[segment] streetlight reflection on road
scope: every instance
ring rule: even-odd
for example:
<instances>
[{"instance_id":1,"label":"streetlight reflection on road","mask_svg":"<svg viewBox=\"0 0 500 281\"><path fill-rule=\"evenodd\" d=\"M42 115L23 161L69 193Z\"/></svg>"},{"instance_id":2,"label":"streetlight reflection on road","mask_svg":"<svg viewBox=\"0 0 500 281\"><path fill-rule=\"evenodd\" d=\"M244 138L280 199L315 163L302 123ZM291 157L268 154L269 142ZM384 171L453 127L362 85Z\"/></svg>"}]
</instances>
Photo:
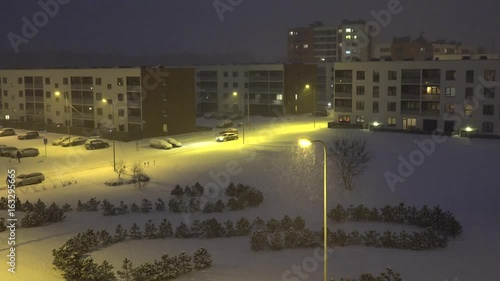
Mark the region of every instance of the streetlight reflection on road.
<instances>
[{"instance_id":1,"label":"streetlight reflection on road","mask_svg":"<svg viewBox=\"0 0 500 281\"><path fill-rule=\"evenodd\" d=\"M315 142L322 144L323 148L323 194L324 199L323 202L323 230L324 242L323 240L324 246L324 281L328 281L327 272L327 252L328 242L327 213L327 151L326 146L324 142L320 140L311 140L307 138L301 138L299 141L299 145L304 148L308 148Z\"/></svg>"}]
</instances>

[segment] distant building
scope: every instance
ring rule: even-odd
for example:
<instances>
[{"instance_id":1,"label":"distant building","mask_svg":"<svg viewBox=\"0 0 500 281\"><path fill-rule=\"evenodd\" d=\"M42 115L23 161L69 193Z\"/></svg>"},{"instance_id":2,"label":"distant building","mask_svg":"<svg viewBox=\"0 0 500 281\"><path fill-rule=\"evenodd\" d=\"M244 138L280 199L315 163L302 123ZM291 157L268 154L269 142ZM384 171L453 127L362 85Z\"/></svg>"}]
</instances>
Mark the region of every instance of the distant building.
<instances>
[{"instance_id":1,"label":"distant building","mask_svg":"<svg viewBox=\"0 0 500 281\"><path fill-rule=\"evenodd\" d=\"M372 39L371 32L369 31L365 21L361 20L355 21L343 20L341 25L339 27L338 32L339 44L338 61L342 62L355 61L369 61L372 57Z\"/></svg>"},{"instance_id":2,"label":"distant building","mask_svg":"<svg viewBox=\"0 0 500 281\"><path fill-rule=\"evenodd\" d=\"M391 54L392 60L396 61L409 60L417 60L415 61L424 60L433 60L434 50L432 43L425 39L421 33L419 37L413 40L409 37L394 37L392 43L391 50Z\"/></svg>"},{"instance_id":3,"label":"distant building","mask_svg":"<svg viewBox=\"0 0 500 281\"><path fill-rule=\"evenodd\" d=\"M111 137L130 139L191 132L196 131L195 112L195 76L193 68L117 67L118 68L54 69L0 69L0 122L4 126L66 133L69 125L72 134L80 135L93 134L100 130ZM113 128L115 132L108 134Z\"/></svg>"},{"instance_id":4,"label":"distant building","mask_svg":"<svg viewBox=\"0 0 500 281\"><path fill-rule=\"evenodd\" d=\"M336 122L354 124L372 124L376 122L387 129L404 130L419 130L429 132L439 129L449 132L464 130L471 130L484 135L500 135L500 100L499 87L491 82L499 82L500 60L458 60L456 61L395 61L373 62L340 62L335 64L335 84L334 117Z\"/></svg>"},{"instance_id":5,"label":"distant building","mask_svg":"<svg viewBox=\"0 0 500 281\"><path fill-rule=\"evenodd\" d=\"M391 60L392 58L392 45L389 43L378 43L373 45L372 58L372 59L381 60Z\"/></svg>"},{"instance_id":6,"label":"distant building","mask_svg":"<svg viewBox=\"0 0 500 281\"><path fill-rule=\"evenodd\" d=\"M250 64L246 65L218 65L196 66L196 92L197 108L199 112L243 112L257 115L294 114L312 112L312 106L316 89L317 69L316 64Z\"/></svg>"}]
</instances>

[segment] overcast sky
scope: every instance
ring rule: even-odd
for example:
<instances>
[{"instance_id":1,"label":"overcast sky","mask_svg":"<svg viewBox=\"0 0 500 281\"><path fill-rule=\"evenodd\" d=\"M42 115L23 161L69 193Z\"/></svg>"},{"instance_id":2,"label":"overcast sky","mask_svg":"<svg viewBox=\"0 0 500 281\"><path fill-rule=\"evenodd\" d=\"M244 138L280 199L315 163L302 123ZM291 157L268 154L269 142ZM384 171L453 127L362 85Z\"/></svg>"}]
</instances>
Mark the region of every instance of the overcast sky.
<instances>
[{"instance_id":1,"label":"overcast sky","mask_svg":"<svg viewBox=\"0 0 500 281\"><path fill-rule=\"evenodd\" d=\"M60 6L57 14L49 18L45 26L40 27L33 38L25 38L22 32L23 16L33 23L33 16L43 9L37 1L4 1L0 10L1 23L0 28L1 39L0 50L13 50L7 36L11 32L23 37L28 41L17 46L20 52L28 50L68 50L128 54L135 55L168 53L185 51L189 52L216 53L239 52L249 53L262 60L286 57L286 27L306 25L318 20L330 25L338 25L342 19L364 19L368 21L375 19L370 12L385 9L390 1L382 0L355 0L345 1L323 0L161 0L57 0L69 3ZM467 45L481 45L490 50L495 38L495 50L500 49L500 18L498 14L500 3L494 0L476 0L472 1L458 0L403 0L399 3L401 12L393 15L388 25L382 28L381 40L389 42L393 36L416 35L423 31L426 37L431 40L443 38L463 42ZM223 21L214 8L214 3L234 5L231 9L222 13ZM48 2L56 0L41 0Z\"/></svg>"}]
</instances>

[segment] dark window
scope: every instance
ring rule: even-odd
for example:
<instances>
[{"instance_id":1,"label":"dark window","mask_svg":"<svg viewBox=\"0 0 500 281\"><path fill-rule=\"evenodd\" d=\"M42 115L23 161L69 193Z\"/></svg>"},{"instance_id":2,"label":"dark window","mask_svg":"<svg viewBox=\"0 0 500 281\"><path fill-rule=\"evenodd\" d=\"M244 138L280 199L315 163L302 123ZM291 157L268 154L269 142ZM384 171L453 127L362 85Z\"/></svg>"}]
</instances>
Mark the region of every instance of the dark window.
<instances>
[{"instance_id":1,"label":"dark window","mask_svg":"<svg viewBox=\"0 0 500 281\"><path fill-rule=\"evenodd\" d=\"M466 83L474 83L474 71L472 70L467 70L466 73Z\"/></svg>"},{"instance_id":2,"label":"dark window","mask_svg":"<svg viewBox=\"0 0 500 281\"><path fill-rule=\"evenodd\" d=\"M119 131L123 132L124 130L125 132L125 125L119 125Z\"/></svg>"},{"instance_id":3,"label":"dark window","mask_svg":"<svg viewBox=\"0 0 500 281\"><path fill-rule=\"evenodd\" d=\"M57 83L53 84L55 85L55 88L59 88L59 84Z\"/></svg>"},{"instance_id":4,"label":"dark window","mask_svg":"<svg viewBox=\"0 0 500 281\"><path fill-rule=\"evenodd\" d=\"M119 93L118 96L118 101L123 101L124 99L124 94L123 93Z\"/></svg>"},{"instance_id":5,"label":"dark window","mask_svg":"<svg viewBox=\"0 0 500 281\"><path fill-rule=\"evenodd\" d=\"M21 99L24 95L23 91L21 89L19 92L19 96Z\"/></svg>"},{"instance_id":6,"label":"dark window","mask_svg":"<svg viewBox=\"0 0 500 281\"><path fill-rule=\"evenodd\" d=\"M364 110L364 101L356 101L356 110L362 110L360 111Z\"/></svg>"},{"instance_id":7,"label":"dark window","mask_svg":"<svg viewBox=\"0 0 500 281\"><path fill-rule=\"evenodd\" d=\"M380 73L377 71L373 71L373 82L379 82L380 78Z\"/></svg>"},{"instance_id":8,"label":"dark window","mask_svg":"<svg viewBox=\"0 0 500 281\"><path fill-rule=\"evenodd\" d=\"M232 76L234 77L238 77L238 72L237 71L233 71Z\"/></svg>"},{"instance_id":9,"label":"dark window","mask_svg":"<svg viewBox=\"0 0 500 281\"><path fill-rule=\"evenodd\" d=\"M472 87L466 87L465 92L465 98L468 99L469 99L473 97L473 93L474 91Z\"/></svg>"},{"instance_id":10,"label":"dark window","mask_svg":"<svg viewBox=\"0 0 500 281\"><path fill-rule=\"evenodd\" d=\"M117 78L117 84L118 86L122 86L123 84L123 78Z\"/></svg>"},{"instance_id":11,"label":"dark window","mask_svg":"<svg viewBox=\"0 0 500 281\"><path fill-rule=\"evenodd\" d=\"M45 78L45 85L50 85L50 78Z\"/></svg>"},{"instance_id":12,"label":"dark window","mask_svg":"<svg viewBox=\"0 0 500 281\"><path fill-rule=\"evenodd\" d=\"M363 86L357 86L356 89L356 95L364 95L365 91L365 87Z\"/></svg>"},{"instance_id":13,"label":"dark window","mask_svg":"<svg viewBox=\"0 0 500 281\"><path fill-rule=\"evenodd\" d=\"M446 73L446 81L454 81L456 80L455 75L456 75L456 71L454 70L447 70Z\"/></svg>"},{"instance_id":14,"label":"dark window","mask_svg":"<svg viewBox=\"0 0 500 281\"><path fill-rule=\"evenodd\" d=\"M19 110L24 110L24 104L20 103L22 104L19 104Z\"/></svg>"},{"instance_id":15,"label":"dark window","mask_svg":"<svg viewBox=\"0 0 500 281\"><path fill-rule=\"evenodd\" d=\"M373 102L372 105L372 113L379 113L379 103L377 102Z\"/></svg>"},{"instance_id":16,"label":"dark window","mask_svg":"<svg viewBox=\"0 0 500 281\"><path fill-rule=\"evenodd\" d=\"M96 108L96 114L100 116L103 115L103 109L101 108Z\"/></svg>"},{"instance_id":17,"label":"dark window","mask_svg":"<svg viewBox=\"0 0 500 281\"><path fill-rule=\"evenodd\" d=\"M96 100L98 101L102 101L103 100L102 93L96 93Z\"/></svg>"},{"instance_id":18,"label":"dark window","mask_svg":"<svg viewBox=\"0 0 500 281\"><path fill-rule=\"evenodd\" d=\"M111 84L107 84L107 88L108 90L112 89L112 85Z\"/></svg>"},{"instance_id":19,"label":"dark window","mask_svg":"<svg viewBox=\"0 0 500 281\"><path fill-rule=\"evenodd\" d=\"M482 125L482 130L483 132L487 132L489 133L493 132L493 122L483 122Z\"/></svg>"},{"instance_id":20,"label":"dark window","mask_svg":"<svg viewBox=\"0 0 500 281\"><path fill-rule=\"evenodd\" d=\"M373 96L374 98L378 98L379 96L379 86L373 86Z\"/></svg>"},{"instance_id":21,"label":"dark window","mask_svg":"<svg viewBox=\"0 0 500 281\"><path fill-rule=\"evenodd\" d=\"M388 80L397 80L397 71L388 71Z\"/></svg>"},{"instance_id":22,"label":"dark window","mask_svg":"<svg viewBox=\"0 0 500 281\"><path fill-rule=\"evenodd\" d=\"M228 83L226 82L224 82L223 86L224 88L228 88Z\"/></svg>"},{"instance_id":23,"label":"dark window","mask_svg":"<svg viewBox=\"0 0 500 281\"><path fill-rule=\"evenodd\" d=\"M387 105L387 111L391 112L395 112L397 110L396 107L396 102L388 102Z\"/></svg>"},{"instance_id":24,"label":"dark window","mask_svg":"<svg viewBox=\"0 0 500 281\"><path fill-rule=\"evenodd\" d=\"M63 85L68 85L68 78L63 78Z\"/></svg>"},{"instance_id":25,"label":"dark window","mask_svg":"<svg viewBox=\"0 0 500 281\"><path fill-rule=\"evenodd\" d=\"M396 96L397 92L397 90L396 86L388 86L387 92L388 96Z\"/></svg>"},{"instance_id":26,"label":"dark window","mask_svg":"<svg viewBox=\"0 0 500 281\"><path fill-rule=\"evenodd\" d=\"M365 71L357 71L356 74L356 79L359 80L365 80Z\"/></svg>"},{"instance_id":27,"label":"dark window","mask_svg":"<svg viewBox=\"0 0 500 281\"><path fill-rule=\"evenodd\" d=\"M493 99L495 98L495 88L484 88L483 91L484 98Z\"/></svg>"},{"instance_id":28,"label":"dark window","mask_svg":"<svg viewBox=\"0 0 500 281\"><path fill-rule=\"evenodd\" d=\"M483 115L494 115L494 106L492 105L483 105Z\"/></svg>"},{"instance_id":29,"label":"dark window","mask_svg":"<svg viewBox=\"0 0 500 281\"><path fill-rule=\"evenodd\" d=\"M18 84L23 84L23 79L24 78L20 77L18 79Z\"/></svg>"},{"instance_id":30,"label":"dark window","mask_svg":"<svg viewBox=\"0 0 500 281\"><path fill-rule=\"evenodd\" d=\"M50 99L51 97L51 92L50 91L46 91L45 95L45 99L46 98Z\"/></svg>"},{"instance_id":31,"label":"dark window","mask_svg":"<svg viewBox=\"0 0 500 281\"><path fill-rule=\"evenodd\" d=\"M228 72L226 71L224 71L223 74L224 77L228 77Z\"/></svg>"},{"instance_id":32,"label":"dark window","mask_svg":"<svg viewBox=\"0 0 500 281\"><path fill-rule=\"evenodd\" d=\"M101 82L101 78L95 78L95 84L97 85L101 85L102 81Z\"/></svg>"},{"instance_id":33,"label":"dark window","mask_svg":"<svg viewBox=\"0 0 500 281\"><path fill-rule=\"evenodd\" d=\"M118 116L120 117L124 117L125 116L125 112L124 109L119 109L118 112Z\"/></svg>"}]
</instances>

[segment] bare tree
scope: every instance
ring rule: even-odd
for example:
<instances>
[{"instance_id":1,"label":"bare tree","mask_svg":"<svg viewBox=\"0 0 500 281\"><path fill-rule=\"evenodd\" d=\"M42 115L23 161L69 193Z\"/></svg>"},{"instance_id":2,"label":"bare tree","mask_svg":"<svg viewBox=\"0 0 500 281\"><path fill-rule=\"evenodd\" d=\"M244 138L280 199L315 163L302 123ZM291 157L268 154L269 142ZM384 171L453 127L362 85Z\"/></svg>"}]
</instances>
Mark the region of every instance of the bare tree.
<instances>
[{"instance_id":1,"label":"bare tree","mask_svg":"<svg viewBox=\"0 0 500 281\"><path fill-rule=\"evenodd\" d=\"M126 162L125 164L124 160L119 160L116 164L115 169L118 175L118 178L121 179L121 176L125 173L126 169Z\"/></svg>"},{"instance_id":2,"label":"bare tree","mask_svg":"<svg viewBox=\"0 0 500 281\"><path fill-rule=\"evenodd\" d=\"M354 178L362 174L371 158L371 154L367 151L366 140L349 135L344 135L344 136L333 139L332 144L329 149L334 161L335 162L344 187L348 190L352 190L353 186L352 183Z\"/></svg>"},{"instance_id":3,"label":"bare tree","mask_svg":"<svg viewBox=\"0 0 500 281\"><path fill-rule=\"evenodd\" d=\"M139 161L135 161L132 165L131 169L132 175L132 179L136 181L139 176L139 175L143 174L143 167L141 162Z\"/></svg>"}]
</instances>

